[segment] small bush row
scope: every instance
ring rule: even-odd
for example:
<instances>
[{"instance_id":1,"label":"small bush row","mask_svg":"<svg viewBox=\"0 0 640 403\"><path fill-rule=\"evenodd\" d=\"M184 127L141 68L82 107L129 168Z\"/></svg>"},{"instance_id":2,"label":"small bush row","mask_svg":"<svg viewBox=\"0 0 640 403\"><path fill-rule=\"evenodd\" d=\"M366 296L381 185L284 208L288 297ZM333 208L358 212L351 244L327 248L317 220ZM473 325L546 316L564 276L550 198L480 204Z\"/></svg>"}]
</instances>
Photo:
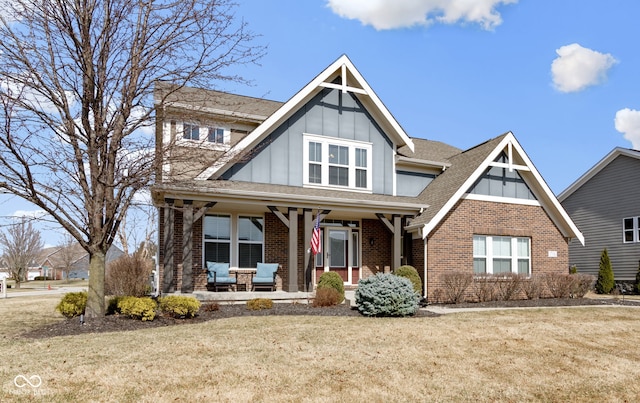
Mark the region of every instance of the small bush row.
<instances>
[{"instance_id":1,"label":"small bush row","mask_svg":"<svg viewBox=\"0 0 640 403\"><path fill-rule=\"evenodd\" d=\"M556 298L582 298L588 291L593 289L595 281L595 276L584 274L567 274L553 273L534 275L530 277L511 273L478 276L467 272L452 272L441 275L442 289L436 290L434 298L439 303L483 302L499 300L505 301L519 299Z\"/></svg>"},{"instance_id":2,"label":"small bush row","mask_svg":"<svg viewBox=\"0 0 640 403\"><path fill-rule=\"evenodd\" d=\"M159 310L162 314L178 318L191 318L195 316L201 307L201 303L193 297L181 296L171 296L160 297L157 301L149 297L117 296L110 299L107 306L107 314L120 314L144 321L148 321L153 320L156 316L156 311ZM56 308L63 316L70 318L78 316L84 313L86 307L87 297L87 292L66 293ZM218 304L209 304L207 309L214 310L219 310Z\"/></svg>"}]
</instances>

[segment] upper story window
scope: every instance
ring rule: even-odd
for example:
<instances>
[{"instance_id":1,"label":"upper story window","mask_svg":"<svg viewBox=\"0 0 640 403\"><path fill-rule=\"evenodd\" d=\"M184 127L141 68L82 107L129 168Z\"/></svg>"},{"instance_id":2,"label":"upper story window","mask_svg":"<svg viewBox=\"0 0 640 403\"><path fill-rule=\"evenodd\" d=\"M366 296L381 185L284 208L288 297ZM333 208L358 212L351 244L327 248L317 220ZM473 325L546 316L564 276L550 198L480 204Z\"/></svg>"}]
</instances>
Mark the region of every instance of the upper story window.
<instances>
[{"instance_id":1,"label":"upper story window","mask_svg":"<svg viewBox=\"0 0 640 403\"><path fill-rule=\"evenodd\" d=\"M623 219L623 242L626 243L640 242L640 217L629 217Z\"/></svg>"},{"instance_id":2,"label":"upper story window","mask_svg":"<svg viewBox=\"0 0 640 403\"><path fill-rule=\"evenodd\" d=\"M188 140L200 140L199 126L194 124L188 123L183 123L183 139Z\"/></svg>"},{"instance_id":3,"label":"upper story window","mask_svg":"<svg viewBox=\"0 0 640 403\"><path fill-rule=\"evenodd\" d=\"M478 195L520 199L531 200L536 200L534 195L518 171L526 167L512 165L514 161L510 161L507 153L503 152L499 156L487 169L484 173L469 190L468 193Z\"/></svg>"},{"instance_id":4,"label":"upper story window","mask_svg":"<svg viewBox=\"0 0 640 403\"><path fill-rule=\"evenodd\" d=\"M308 185L366 191L371 191L372 187L372 145L367 143L313 135L304 135L304 184Z\"/></svg>"},{"instance_id":5,"label":"upper story window","mask_svg":"<svg viewBox=\"0 0 640 403\"><path fill-rule=\"evenodd\" d=\"M196 123L188 122L179 122L171 121L171 128L172 134L176 131L182 135L177 139L189 141L199 141L206 144L207 143L215 145L229 145L230 141L230 130L224 128L212 126L202 126Z\"/></svg>"}]
</instances>

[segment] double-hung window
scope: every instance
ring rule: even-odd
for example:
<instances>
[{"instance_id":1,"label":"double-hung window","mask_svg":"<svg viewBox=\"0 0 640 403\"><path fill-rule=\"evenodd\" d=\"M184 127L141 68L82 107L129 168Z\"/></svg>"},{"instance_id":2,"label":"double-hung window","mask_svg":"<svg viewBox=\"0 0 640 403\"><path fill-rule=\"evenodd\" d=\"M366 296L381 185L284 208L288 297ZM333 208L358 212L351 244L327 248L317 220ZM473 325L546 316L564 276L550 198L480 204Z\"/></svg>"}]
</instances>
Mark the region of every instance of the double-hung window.
<instances>
[{"instance_id":1,"label":"double-hung window","mask_svg":"<svg viewBox=\"0 0 640 403\"><path fill-rule=\"evenodd\" d=\"M473 238L473 264L474 274L479 275L489 274L512 273L529 276L531 272L531 261L530 238L524 237L516 237L494 236L475 235Z\"/></svg>"},{"instance_id":2,"label":"double-hung window","mask_svg":"<svg viewBox=\"0 0 640 403\"><path fill-rule=\"evenodd\" d=\"M312 135L304 135L304 163L303 172L305 185L366 191L372 191L371 179L372 175L372 147L371 143L348 140Z\"/></svg>"},{"instance_id":3,"label":"double-hung window","mask_svg":"<svg viewBox=\"0 0 640 403\"><path fill-rule=\"evenodd\" d=\"M623 242L626 243L640 242L640 217L629 217L623 219Z\"/></svg>"},{"instance_id":4,"label":"double-hung window","mask_svg":"<svg viewBox=\"0 0 640 403\"><path fill-rule=\"evenodd\" d=\"M183 123L183 139L190 140L199 140L200 138L199 130L199 126L195 124L189 123Z\"/></svg>"},{"instance_id":5,"label":"double-hung window","mask_svg":"<svg viewBox=\"0 0 640 403\"><path fill-rule=\"evenodd\" d=\"M211 143L220 144L224 144L225 142L224 133L224 129L215 127L209 127L208 130L207 141Z\"/></svg>"},{"instance_id":6,"label":"double-hung window","mask_svg":"<svg viewBox=\"0 0 640 403\"><path fill-rule=\"evenodd\" d=\"M226 263L241 268L257 268L257 263L263 261L264 241L264 218L259 216L205 215L203 225L205 263L212 262Z\"/></svg>"}]
</instances>

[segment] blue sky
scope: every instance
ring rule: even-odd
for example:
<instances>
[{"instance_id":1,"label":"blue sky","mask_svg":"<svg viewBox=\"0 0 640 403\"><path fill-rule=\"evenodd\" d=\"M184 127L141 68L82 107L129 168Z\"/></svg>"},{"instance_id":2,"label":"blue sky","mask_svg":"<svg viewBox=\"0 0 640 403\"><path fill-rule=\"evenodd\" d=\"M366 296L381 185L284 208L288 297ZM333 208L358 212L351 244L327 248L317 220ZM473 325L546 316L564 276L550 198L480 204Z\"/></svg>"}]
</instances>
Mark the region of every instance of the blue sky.
<instances>
[{"instance_id":1,"label":"blue sky","mask_svg":"<svg viewBox=\"0 0 640 403\"><path fill-rule=\"evenodd\" d=\"M254 82L250 87L221 83L217 89L281 101L287 100L342 54L347 54L369 84L410 136L441 141L465 149L508 131L513 132L553 191L558 194L615 147L640 148L640 53L636 44L640 34L640 2L631 0L604 1L544 0L238 0L237 17L245 19L252 31L260 35L255 43L268 46L267 53L258 66L240 66L237 73ZM14 197L2 196L0 200L0 217L32 212L37 208ZM55 245L58 235L46 231L45 242Z\"/></svg>"}]
</instances>

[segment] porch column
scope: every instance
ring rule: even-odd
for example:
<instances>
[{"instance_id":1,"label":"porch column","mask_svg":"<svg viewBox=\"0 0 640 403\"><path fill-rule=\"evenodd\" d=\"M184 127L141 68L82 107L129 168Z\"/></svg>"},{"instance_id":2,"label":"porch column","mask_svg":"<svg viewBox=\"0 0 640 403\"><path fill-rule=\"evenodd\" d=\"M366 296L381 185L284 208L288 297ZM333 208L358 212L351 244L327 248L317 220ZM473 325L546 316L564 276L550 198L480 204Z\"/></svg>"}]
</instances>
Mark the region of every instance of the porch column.
<instances>
[{"instance_id":1,"label":"porch column","mask_svg":"<svg viewBox=\"0 0 640 403\"><path fill-rule=\"evenodd\" d=\"M298 292L298 215L297 208L289 208L289 244L288 263L289 277L288 292Z\"/></svg>"},{"instance_id":2,"label":"porch column","mask_svg":"<svg viewBox=\"0 0 640 403\"><path fill-rule=\"evenodd\" d=\"M193 292L193 252L193 208L192 201L185 199L183 209L183 236L182 283L181 292L185 293L189 293Z\"/></svg>"},{"instance_id":3,"label":"porch column","mask_svg":"<svg viewBox=\"0 0 640 403\"><path fill-rule=\"evenodd\" d=\"M171 293L175 291L175 286L173 282L174 258L174 238L173 234L174 228L174 212L172 204L173 200L167 200L167 202L163 208L164 209L163 232L164 237L163 252L164 250L163 266L162 293Z\"/></svg>"},{"instance_id":4,"label":"porch column","mask_svg":"<svg viewBox=\"0 0 640 403\"><path fill-rule=\"evenodd\" d=\"M393 265L392 270L393 270L401 266L401 259L402 251L401 236L402 232L401 221L401 217L398 215L393 215L393 236L392 259Z\"/></svg>"}]
</instances>

